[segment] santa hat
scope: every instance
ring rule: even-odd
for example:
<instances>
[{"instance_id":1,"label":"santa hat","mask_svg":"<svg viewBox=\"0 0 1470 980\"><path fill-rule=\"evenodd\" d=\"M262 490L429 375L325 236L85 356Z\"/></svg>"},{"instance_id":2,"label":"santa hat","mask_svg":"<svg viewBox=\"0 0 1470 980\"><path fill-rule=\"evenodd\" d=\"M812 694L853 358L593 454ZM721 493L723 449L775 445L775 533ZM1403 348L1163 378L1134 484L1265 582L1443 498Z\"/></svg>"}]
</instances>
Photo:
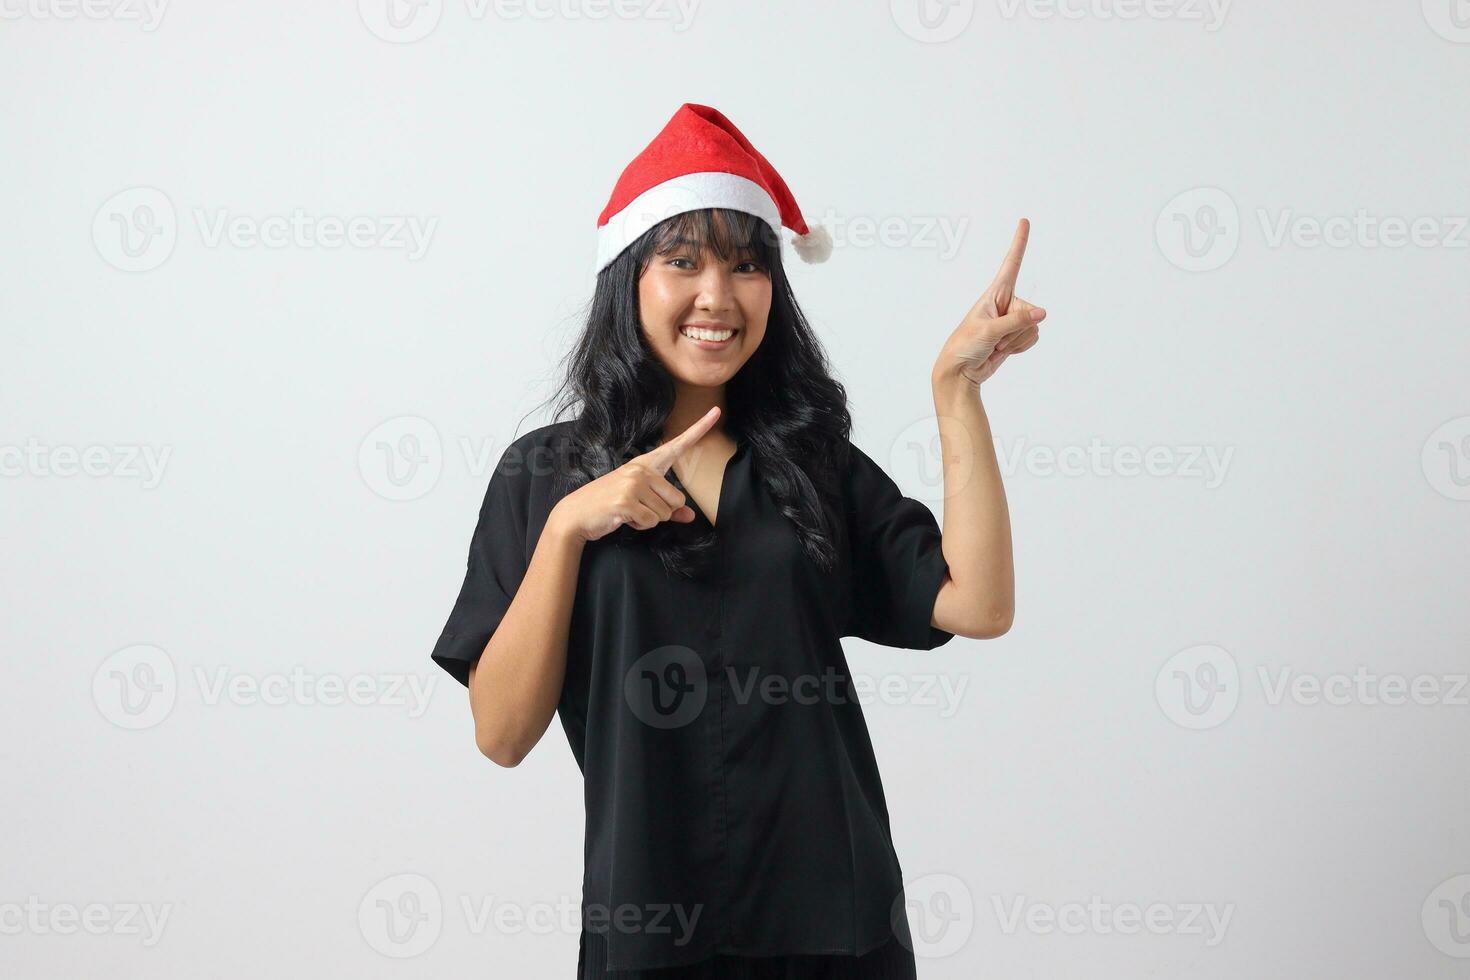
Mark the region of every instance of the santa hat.
<instances>
[{"instance_id":1,"label":"santa hat","mask_svg":"<svg viewBox=\"0 0 1470 980\"><path fill-rule=\"evenodd\" d=\"M651 143L624 169L598 221L597 273L615 259L626 247L659 222L680 213L705 208L727 208L761 217L777 235L783 226L793 231L793 245L804 262L824 262L832 252L832 238L823 226L809 227L782 177L731 122L715 108L685 102Z\"/></svg>"}]
</instances>

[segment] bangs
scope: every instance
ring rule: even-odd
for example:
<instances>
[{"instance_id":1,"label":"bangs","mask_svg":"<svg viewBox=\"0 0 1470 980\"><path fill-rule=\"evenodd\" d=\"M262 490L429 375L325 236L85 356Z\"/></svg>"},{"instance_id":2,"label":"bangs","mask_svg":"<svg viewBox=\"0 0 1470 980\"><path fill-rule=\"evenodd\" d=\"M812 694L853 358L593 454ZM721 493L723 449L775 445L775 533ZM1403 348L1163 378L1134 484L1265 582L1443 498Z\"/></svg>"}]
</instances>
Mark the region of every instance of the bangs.
<instances>
[{"instance_id":1,"label":"bangs","mask_svg":"<svg viewBox=\"0 0 1470 980\"><path fill-rule=\"evenodd\" d=\"M708 208L678 214L660 223L655 230L653 253L663 256L686 250L697 255L709 253L721 260L753 261L767 268L771 266L773 249L779 254L780 241L766 222L755 216L741 211Z\"/></svg>"}]
</instances>

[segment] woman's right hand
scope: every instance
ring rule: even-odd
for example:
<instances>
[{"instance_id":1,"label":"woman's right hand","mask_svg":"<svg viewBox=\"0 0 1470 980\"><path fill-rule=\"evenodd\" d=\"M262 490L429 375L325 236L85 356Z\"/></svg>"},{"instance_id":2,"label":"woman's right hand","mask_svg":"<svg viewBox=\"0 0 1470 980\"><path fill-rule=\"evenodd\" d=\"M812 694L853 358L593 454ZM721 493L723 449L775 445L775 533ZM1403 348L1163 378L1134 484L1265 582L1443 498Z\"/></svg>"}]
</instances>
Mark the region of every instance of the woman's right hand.
<instances>
[{"instance_id":1,"label":"woman's right hand","mask_svg":"<svg viewBox=\"0 0 1470 980\"><path fill-rule=\"evenodd\" d=\"M720 410L717 405L681 434L566 495L555 505L547 521L557 521L564 531L585 541L596 541L626 523L640 530L647 530L668 519L687 524L694 520L694 511L685 504L685 494L667 480L665 475L675 461L700 440L719 418Z\"/></svg>"}]
</instances>

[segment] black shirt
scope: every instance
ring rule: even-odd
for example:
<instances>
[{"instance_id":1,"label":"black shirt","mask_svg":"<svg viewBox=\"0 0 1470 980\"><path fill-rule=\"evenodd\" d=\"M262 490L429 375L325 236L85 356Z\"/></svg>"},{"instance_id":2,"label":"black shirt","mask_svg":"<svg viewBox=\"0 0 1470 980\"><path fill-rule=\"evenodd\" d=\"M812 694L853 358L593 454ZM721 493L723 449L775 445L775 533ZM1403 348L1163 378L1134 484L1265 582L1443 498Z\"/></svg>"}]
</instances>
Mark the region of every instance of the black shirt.
<instances>
[{"instance_id":1,"label":"black shirt","mask_svg":"<svg viewBox=\"0 0 1470 980\"><path fill-rule=\"evenodd\" d=\"M834 570L823 571L803 553L794 527L764 490L749 445L740 441L725 470L714 520L717 553L713 575L694 581L666 571L652 550L603 538L585 545L570 622L566 677L557 711L583 778L586 811L582 924L605 946L609 970L681 966L713 955L862 954L899 935L909 947L900 868L873 748L839 637L852 635L892 647L931 650L954 636L930 624L936 595L947 571L938 523L926 505L906 496L872 459L852 444L842 483L846 517ZM553 475L571 420L533 429L510 444L492 475L469 549L466 577L431 658L462 683L513 599L553 505ZM709 521L686 493L698 521Z\"/></svg>"}]
</instances>

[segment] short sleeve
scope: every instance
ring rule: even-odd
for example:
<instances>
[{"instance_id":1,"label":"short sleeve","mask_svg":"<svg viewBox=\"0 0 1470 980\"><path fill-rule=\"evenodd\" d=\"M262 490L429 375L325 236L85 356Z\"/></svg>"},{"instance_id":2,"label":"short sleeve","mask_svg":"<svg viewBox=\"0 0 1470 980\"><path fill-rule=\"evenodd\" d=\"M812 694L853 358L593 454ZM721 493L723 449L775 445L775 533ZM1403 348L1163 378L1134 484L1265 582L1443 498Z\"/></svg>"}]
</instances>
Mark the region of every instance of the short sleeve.
<instances>
[{"instance_id":1,"label":"short sleeve","mask_svg":"<svg viewBox=\"0 0 1470 980\"><path fill-rule=\"evenodd\" d=\"M514 456L508 448L492 474L469 547L463 585L431 655L432 659L468 688L470 667L476 662L509 607L524 576L529 560L526 554L527 522L526 478L524 468L513 470L507 465Z\"/></svg>"},{"instance_id":2,"label":"short sleeve","mask_svg":"<svg viewBox=\"0 0 1470 980\"><path fill-rule=\"evenodd\" d=\"M851 617L844 635L855 635L875 643L899 648L929 650L947 643L955 634L931 625L936 596L949 570L942 548L942 533L934 514L924 502L903 495L894 480L856 445L850 445L845 487L849 539L851 547Z\"/></svg>"}]
</instances>

